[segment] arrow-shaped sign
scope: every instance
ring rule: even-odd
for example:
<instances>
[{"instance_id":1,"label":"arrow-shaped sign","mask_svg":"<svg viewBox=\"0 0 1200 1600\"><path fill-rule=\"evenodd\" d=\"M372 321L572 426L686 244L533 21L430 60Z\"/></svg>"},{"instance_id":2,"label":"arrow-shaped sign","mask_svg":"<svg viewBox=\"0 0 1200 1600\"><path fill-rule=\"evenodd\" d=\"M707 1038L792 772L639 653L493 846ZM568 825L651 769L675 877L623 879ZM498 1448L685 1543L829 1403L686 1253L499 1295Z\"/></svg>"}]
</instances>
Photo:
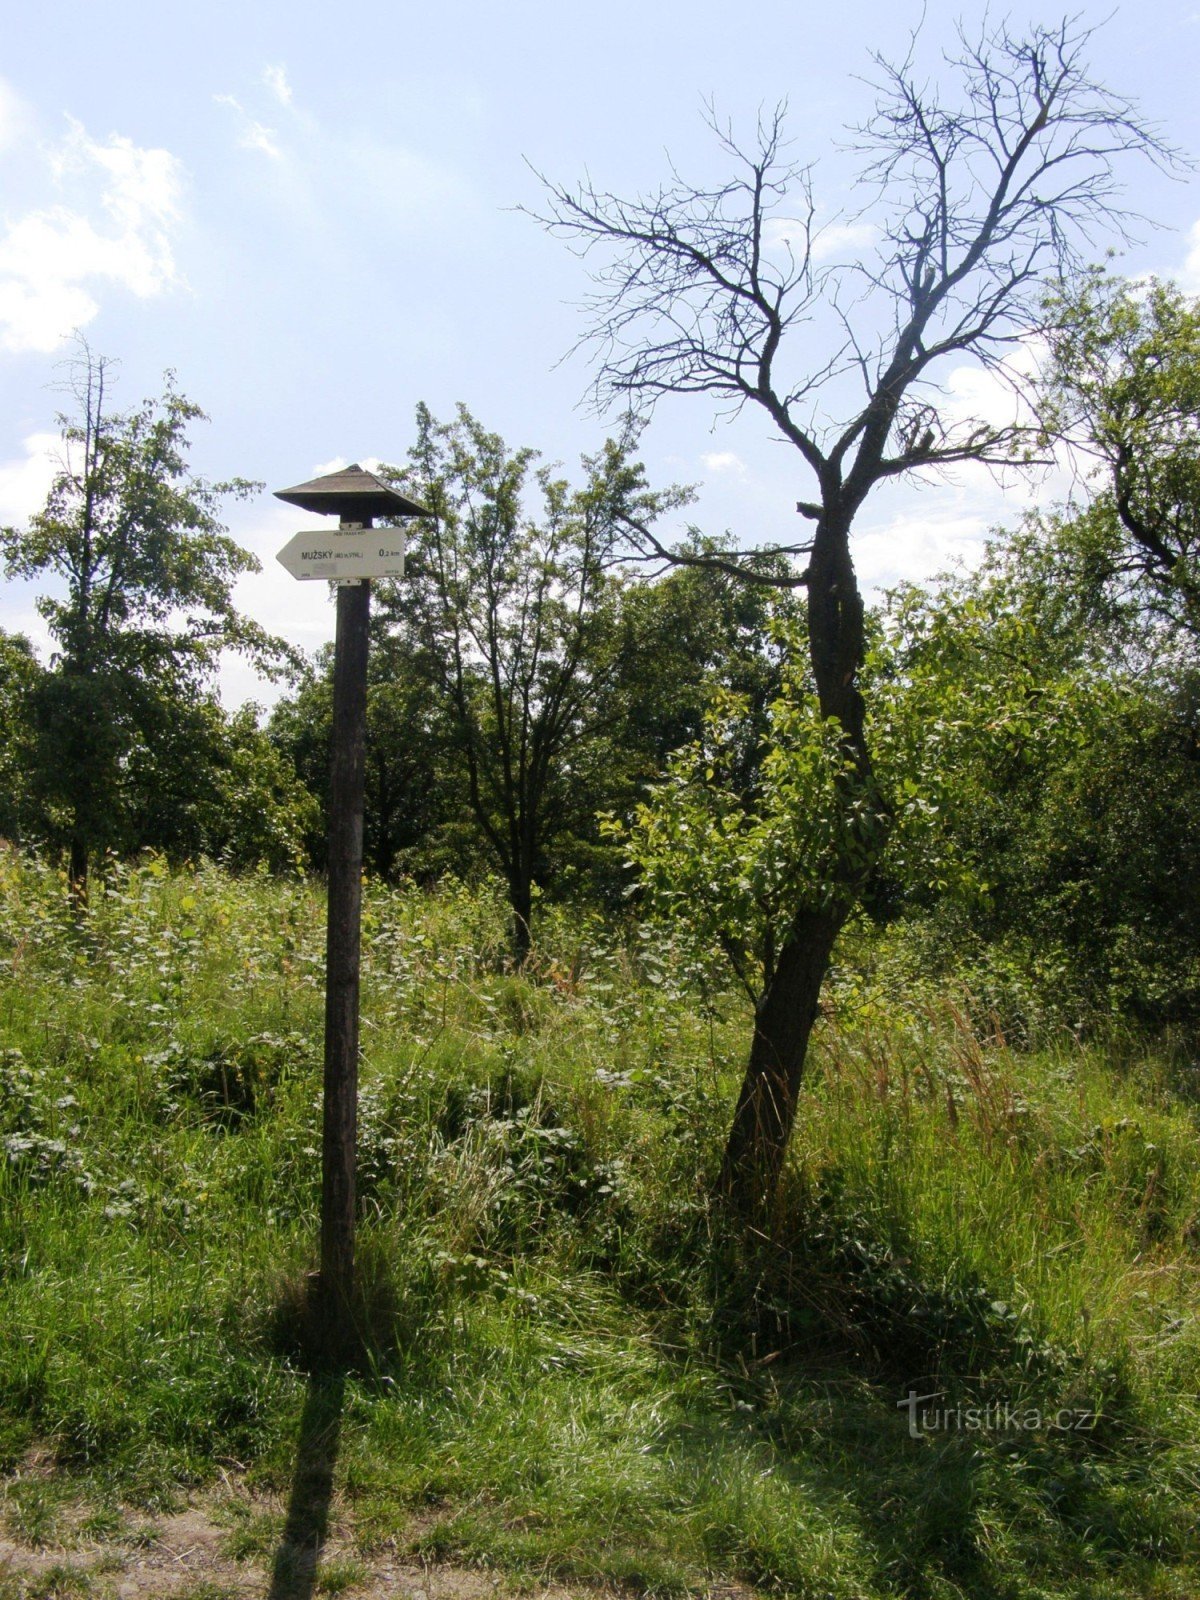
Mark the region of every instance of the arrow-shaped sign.
<instances>
[{"instance_id":1,"label":"arrow-shaped sign","mask_svg":"<svg viewBox=\"0 0 1200 1600\"><path fill-rule=\"evenodd\" d=\"M367 578L404 576L405 533L399 528L372 528L368 529L304 531L296 533L276 558L297 579L356 580Z\"/></svg>"}]
</instances>

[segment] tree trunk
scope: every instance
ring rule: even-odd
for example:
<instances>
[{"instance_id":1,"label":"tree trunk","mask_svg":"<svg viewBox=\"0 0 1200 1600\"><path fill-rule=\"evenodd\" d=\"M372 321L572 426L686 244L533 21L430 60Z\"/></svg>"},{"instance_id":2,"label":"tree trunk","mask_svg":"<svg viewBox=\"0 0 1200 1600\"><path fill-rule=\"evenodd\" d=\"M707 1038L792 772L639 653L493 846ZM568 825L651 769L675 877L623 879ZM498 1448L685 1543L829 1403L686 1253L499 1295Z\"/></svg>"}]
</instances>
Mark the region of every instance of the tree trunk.
<instances>
[{"instance_id":1,"label":"tree trunk","mask_svg":"<svg viewBox=\"0 0 1200 1600\"><path fill-rule=\"evenodd\" d=\"M374 837L371 843L370 855L375 874L382 881L391 882L397 852L394 840L394 815L398 807L383 769L384 762L381 754L376 760L376 798L374 808ZM368 820L364 816L364 830Z\"/></svg>"},{"instance_id":2,"label":"tree trunk","mask_svg":"<svg viewBox=\"0 0 1200 1600\"><path fill-rule=\"evenodd\" d=\"M68 881L70 899L76 909L81 910L87 907L89 888L88 876L89 870L89 855L87 841L77 823L72 833L69 850Z\"/></svg>"},{"instance_id":3,"label":"tree trunk","mask_svg":"<svg viewBox=\"0 0 1200 1600\"><path fill-rule=\"evenodd\" d=\"M807 582L810 658L822 716L838 721L847 760L837 785L844 816L855 819L851 838L829 864L830 903L824 911L801 909L790 924L756 1012L752 1046L721 1169L720 1189L735 1210L746 1218L770 1214L793 1126L811 1030L818 1014L820 992L836 939L887 843L889 811L878 791L865 738L864 703L857 683L865 652L864 610L849 549L850 513L843 509L822 519L814 539Z\"/></svg>"},{"instance_id":4,"label":"tree trunk","mask_svg":"<svg viewBox=\"0 0 1200 1600\"><path fill-rule=\"evenodd\" d=\"M518 867L509 875L509 897L512 914L512 941L514 956L518 964L523 963L529 954L531 947L532 875Z\"/></svg>"},{"instance_id":5,"label":"tree trunk","mask_svg":"<svg viewBox=\"0 0 1200 1600\"><path fill-rule=\"evenodd\" d=\"M720 1177L720 1192L743 1217L763 1216L772 1206L792 1130L811 1030L818 1014L820 993L835 941L848 915L848 909L800 913L792 923L769 985L757 1005L751 1050L724 1155Z\"/></svg>"}]
</instances>

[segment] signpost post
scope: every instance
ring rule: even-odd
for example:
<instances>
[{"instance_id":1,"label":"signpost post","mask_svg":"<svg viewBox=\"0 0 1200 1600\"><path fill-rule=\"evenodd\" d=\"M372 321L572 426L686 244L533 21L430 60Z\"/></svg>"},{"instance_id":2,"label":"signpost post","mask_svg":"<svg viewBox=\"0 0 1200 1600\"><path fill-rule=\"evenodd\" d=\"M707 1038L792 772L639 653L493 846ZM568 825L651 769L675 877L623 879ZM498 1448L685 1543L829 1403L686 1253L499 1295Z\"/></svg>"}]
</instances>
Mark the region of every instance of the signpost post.
<instances>
[{"instance_id":1,"label":"signpost post","mask_svg":"<svg viewBox=\"0 0 1200 1600\"><path fill-rule=\"evenodd\" d=\"M363 824L370 578L403 575L404 535L398 528L373 529L373 518L427 516L431 513L357 465L276 493L278 498L309 511L340 516L339 531L297 534L277 557L294 576L305 579L330 578L338 583L333 702L332 771L330 794L319 1309L321 1336L331 1354L346 1357L353 1344L354 1235Z\"/></svg>"}]
</instances>

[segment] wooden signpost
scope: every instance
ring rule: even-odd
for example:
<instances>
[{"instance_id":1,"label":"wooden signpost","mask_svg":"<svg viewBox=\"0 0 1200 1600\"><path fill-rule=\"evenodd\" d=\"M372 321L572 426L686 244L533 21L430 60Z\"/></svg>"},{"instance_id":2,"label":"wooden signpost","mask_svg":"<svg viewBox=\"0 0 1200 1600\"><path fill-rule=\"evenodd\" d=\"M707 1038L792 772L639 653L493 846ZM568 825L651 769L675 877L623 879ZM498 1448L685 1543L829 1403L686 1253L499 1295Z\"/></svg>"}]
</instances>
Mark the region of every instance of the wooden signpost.
<instances>
[{"instance_id":1,"label":"wooden signpost","mask_svg":"<svg viewBox=\"0 0 1200 1600\"><path fill-rule=\"evenodd\" d=\"M356 1144L364 789L370 578L403 574L404 536L398 528L373 529L373 518L427 516L432 514L356 464L275 494L278 498L312 512L340 516L338 531L297 534L277 557L295 577L333 579L338 585L334 677L328 868L328 894L321 1201L320 1312L322 1335L331 1354L344 1358L355 1342L353 1320Z\"/></svg>"}]
</instances>

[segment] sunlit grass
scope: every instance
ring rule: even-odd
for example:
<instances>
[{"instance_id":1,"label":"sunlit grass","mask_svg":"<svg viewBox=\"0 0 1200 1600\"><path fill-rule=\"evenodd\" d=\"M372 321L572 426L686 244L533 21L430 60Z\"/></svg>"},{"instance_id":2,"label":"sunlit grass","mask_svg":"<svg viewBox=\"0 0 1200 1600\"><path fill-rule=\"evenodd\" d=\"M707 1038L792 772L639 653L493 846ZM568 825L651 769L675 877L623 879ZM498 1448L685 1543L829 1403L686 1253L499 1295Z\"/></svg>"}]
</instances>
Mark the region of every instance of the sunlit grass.
<instances>
[{"instance_id":1,"label":"sunlit grass","mask_svg":"<svg viewBox=\"0 0 1200 1600\"><path fill-rule=\"evenodd\" d=\"M506 966L504 905L490 890L396 891L368 885L360 1147L366 1360L336 1393L338 1494L365 1560L378 1545L669 1592L730 1578L804 1595L1186 1596L1197 1591L1200 1166L1190 1056L1129 1039L1021 1053L978 1033L947 997L833 999L806 1088L784 1199L768 1239L731 1240L706 1200L741 1063L747 1019L736 997L706 1001L670 937L547 907L535 960L520 974ZM299 1325L317 1224L323 901L314 886L147 865L113 873L78 926L52 870L5 855L0 861L0 1443L6 1525L27 1542L53 1540L64 1500L166 1506L224 1472L288 1496L310 1387ZM1007 1403L1086 1417L1087 1428L936 1430L911 1439L903 1400L912 1386L959 1406ZM242 1555L269 1556L277 1519L230 1528ZM31 1450L51 1454L58 1471L32 1491L21 1469Z\"/></svg>"}]
</instances>

